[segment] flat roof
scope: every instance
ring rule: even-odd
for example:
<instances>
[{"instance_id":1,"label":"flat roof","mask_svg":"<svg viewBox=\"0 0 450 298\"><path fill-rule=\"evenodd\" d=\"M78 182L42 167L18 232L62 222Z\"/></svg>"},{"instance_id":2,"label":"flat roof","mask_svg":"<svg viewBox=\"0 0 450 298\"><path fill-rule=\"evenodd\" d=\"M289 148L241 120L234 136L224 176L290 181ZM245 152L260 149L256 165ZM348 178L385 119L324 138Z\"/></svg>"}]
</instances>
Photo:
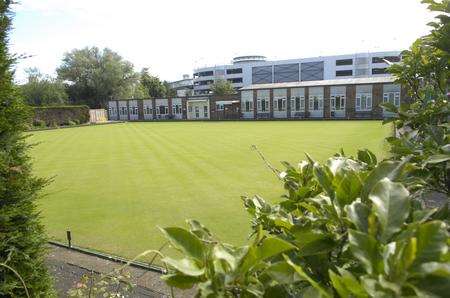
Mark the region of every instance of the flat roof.
<instances>
[{"instance_id":1,"label":"flat roof","mask_svg":"<svg viewBox=\"0 0 450 298\"><path fill-rule=\"evenodd\" d=\"M337 79L326 80L306 81L280 83L258 84L254 84L242 87L240 90L251 90L266 89L287 88L304 87L325 86L348 85L364 84L385 83L391 83L395 82L395 78L392 76L385 76L383 77L371 77L359 78Z\"/></svg>"}]
</instances>

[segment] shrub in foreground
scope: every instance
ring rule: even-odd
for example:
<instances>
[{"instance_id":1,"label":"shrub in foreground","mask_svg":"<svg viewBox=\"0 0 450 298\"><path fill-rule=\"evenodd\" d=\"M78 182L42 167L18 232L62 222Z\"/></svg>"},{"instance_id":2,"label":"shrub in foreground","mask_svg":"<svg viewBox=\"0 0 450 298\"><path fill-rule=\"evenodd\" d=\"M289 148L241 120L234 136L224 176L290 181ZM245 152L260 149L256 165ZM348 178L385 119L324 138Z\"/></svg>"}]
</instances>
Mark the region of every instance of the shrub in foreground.
<instances>
[{"instance_id":1,"label":"shrub in foreground","mask_svg":"<svg viewBox=\"0 0 450 298\"><path fill-rule=\"evenodd\" d=\"M23 133L27 126L30 112L25 104L21 101L12 83L12 66L14 59L8 54L7 37L10 27L10 7L13 1L5 0L0 0L0 297L27 297L28 293L32 297L49 297L53 295L51 280L44 263L46 240L43 227L40 222L39 214L36 210L35 201L45 181L32 176L30 160L27 154L29 146L25 141ZM22 282L18 275L22 277Z\"/></svg>"}]
</instances>

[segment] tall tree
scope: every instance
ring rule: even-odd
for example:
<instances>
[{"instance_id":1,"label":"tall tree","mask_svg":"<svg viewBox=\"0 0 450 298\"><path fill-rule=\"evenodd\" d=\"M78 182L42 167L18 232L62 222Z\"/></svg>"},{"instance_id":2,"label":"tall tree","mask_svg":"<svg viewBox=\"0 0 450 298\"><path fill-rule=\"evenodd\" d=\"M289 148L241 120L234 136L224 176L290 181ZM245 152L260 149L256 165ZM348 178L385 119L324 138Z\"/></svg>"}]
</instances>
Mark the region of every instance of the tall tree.
<instances>
[{"instance_id":1,"label":"tall tree","mask_svg":"<svg viewBox=\"0 0 450 298\"><path fill-rule=\"evenodd\" d=\"M232 94L236 92L233 87L231 83L231 82L228 81L223 79L218 79L220 80L215 80L214 84L212 85L211 89L214 95L225 95Z\"/></svg>"},{"instance_id":2,"label":"tall tree","mask_svg":"<svg viewBox=\"0 0 450 298\"><path fill-rule=\"evenodd\" d=\"M68 96L65 90L65 87L62 81L43 74L36 68L30 68L26 70L28 75L27 82L20 86L20 90L26 102L31 105L58 105L66 103L68 99Z\"/></svg>"},{"instance_id":3,"label":"tall tree","mask_svg":"<svg viewBox=\"0 0 450 298\"><path fill-rule=\"evenodd\" d=\"M0 297L50 297L53 293L51 280L44 263L46 242L44 231L35 203L39 190L46 184L44 180L36 178L32 173L32 169L28 152L29 146L25 141L24 131L28 122L29 108L21 99L17 90L13 84L13 66L15 62L14 56L8 53L8 35L10 31L12 17L10 10L14 0L0 0ZM23 278L23 284L19 277Z\"/></svg>"},{"instance_id":4,"label":"tall tree","mask_svg":"<svg viewBox=\"0 0 450 298\"><path fill-rule=\"evenodd\" d=\"M68 90L70 99L76 103L83 103L87 104L91 107L105 107L108 100L115 98L131 98L132 86L137 83L138 77L134 71L132 63L125 60L118 54L107 48L101 50L96 47L87 47L82 49L75 49L65 54L61 66L57 69L58 77L63 80L68 81L69 86Z\"/></svg>"},{"instance_id":5,"label":"tall tree","mask_svg":"<svg viewBox=\"0 0 450 298\"><path fill-rule=\"evenodd\" d=\"M167 93L166 91L167 91L165 86L158 77L151 74L150 73L148 68L144 68L141 70L140 77L140 81L142 85L147 91L149 97L152 98L161 98L166 97Z\"/></svg>"}]
</instances>

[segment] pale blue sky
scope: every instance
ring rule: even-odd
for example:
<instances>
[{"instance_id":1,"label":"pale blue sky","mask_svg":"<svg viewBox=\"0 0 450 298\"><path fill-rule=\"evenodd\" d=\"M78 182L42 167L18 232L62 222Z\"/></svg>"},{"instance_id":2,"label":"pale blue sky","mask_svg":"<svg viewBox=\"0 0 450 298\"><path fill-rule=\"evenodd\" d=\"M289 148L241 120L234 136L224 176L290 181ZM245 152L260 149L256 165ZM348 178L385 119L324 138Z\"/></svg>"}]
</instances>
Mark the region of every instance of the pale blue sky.
<instances>
[{"instance_id":1,"label":"pale blue sky","mask_svg":"<svg viewBox=\"0 0 450 298\"><path fill-rule=\"evenodd\" d=\"M15 6L16 15L11 38L11 49L15 52L34 56L19 63L16 78L23 81L25 67L39 67L43 73L53 74L64 53L74 48L89 46L109 47L134 64L137 70L143 67L150 67L151 72L167 80L178 80L184 73L192 74L193 68L208 65L229 63L234 55L261 54L271 59L282 59L372 51L405 49L418 37L427 33L429 29L426 25L433 17L419 0L295 0L260 1L246 0L213 1L209 0L131 0L125 1L107 0L21 0L21 4Z\"/></svg>"}]
</instances>

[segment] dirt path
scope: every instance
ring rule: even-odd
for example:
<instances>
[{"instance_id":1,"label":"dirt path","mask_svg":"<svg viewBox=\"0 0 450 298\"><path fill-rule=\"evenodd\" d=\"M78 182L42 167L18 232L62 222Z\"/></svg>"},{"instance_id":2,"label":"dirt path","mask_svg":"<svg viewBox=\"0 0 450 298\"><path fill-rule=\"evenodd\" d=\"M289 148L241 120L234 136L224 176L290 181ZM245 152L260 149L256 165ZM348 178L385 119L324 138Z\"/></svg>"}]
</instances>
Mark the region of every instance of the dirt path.
<instances>
[{"instance_id":1,"label":"dirt path","mask_svg":"<svg viewBox=\"0 0 450 298\"><path fill-rule=\"evenodd\" d=\"M69 249L52 245L50 245L49 253L47 259L47 264L49 269L55 280L55 287L58 293L58 297L67 297L67 291L75 285L84 274L88 274L92 271L98 273L108 273L122 265L122 264L86 254ZM129 297L170 297L170 290L160 278L160 273L143 269L128 266L128 270L131 274L133 283L136 285ZM175 297L193 297L194 291L175 291Z\"/></svg>"}]
</instances>

